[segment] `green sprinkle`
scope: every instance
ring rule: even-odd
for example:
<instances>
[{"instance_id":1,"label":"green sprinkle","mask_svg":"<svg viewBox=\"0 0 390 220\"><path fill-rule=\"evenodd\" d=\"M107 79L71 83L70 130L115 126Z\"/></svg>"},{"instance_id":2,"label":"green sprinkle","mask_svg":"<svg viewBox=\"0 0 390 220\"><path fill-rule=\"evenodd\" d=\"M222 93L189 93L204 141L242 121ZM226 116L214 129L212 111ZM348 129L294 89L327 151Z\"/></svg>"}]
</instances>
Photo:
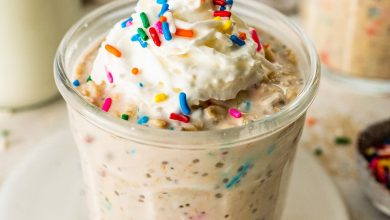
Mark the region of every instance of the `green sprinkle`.
<instances>
[{"instance_id":1,"label":"green sprinkle","mask_svg":"<svg viewBox=\"0 0 390 220\"><path fill-rule=\"evenodd\" d=\"M137 32L140 36L143 41L147 41L149 38L146 34L144 30L142 28L138 28L137 31Z\"/></svg>"},{"instance_id":2,"label":"green sprinkle","mask_svg":"<svg viewBox=\"0 0 390 220\"><path fill-rule=\"evenodd\" d=\"M130 120L129 119L129 115L125 114L123 114L121 115L121 119L122 119L126 121Z\"/></svg>"},{"instance_id":3,"label":"green sprinkle","mask_svg":"<svg viewBox=\"0 0 390 220\"><path fill-rule=\"evenodd\" d=\"M2 137L6 137L9 136L10 132L9 130L2 130L0 134Z\"/></svg>"},{"instance_id":4,"label":"green sprinkle","mask_svg":"<svg viewBox=\"0 0 390 220\"><path fill-rule=\"evenodd\" d=\"M87 82L92 81L92 77L89 75L86 81Z\"/></svg>"},{"instance_id":5,"label":"green sprinkle","mask_svg":"<svg viewBox=\"0 0 390 220\"><path fill-rule=\"evenodd\" d=\"M141 12L140 15L143 25L144 28L149 28L150 26L149 20L147 16L144 12Z\"/></svg>"},{"instance_id":6,"label":"green sprinkle","mask_svg":"<svg viewBox=\"0 0 390 220\"><path fill-rule=\"evenodd\" d=\"M317 156L322 156L323 154L323 152L321 148L317 148L314 150L314 154Z\"/></svg>"},{"instance_id":7,"label":"green sprinkle","mask_svg":"<svg viewBox=\"0 0 390 220\"><path fill-rule=\"evenodd\" d=\"M349 137L343 136L339 136L334 139L334 143L337 145L349 145L351 143L351 139Z\"/></svg>"}]
</instances>

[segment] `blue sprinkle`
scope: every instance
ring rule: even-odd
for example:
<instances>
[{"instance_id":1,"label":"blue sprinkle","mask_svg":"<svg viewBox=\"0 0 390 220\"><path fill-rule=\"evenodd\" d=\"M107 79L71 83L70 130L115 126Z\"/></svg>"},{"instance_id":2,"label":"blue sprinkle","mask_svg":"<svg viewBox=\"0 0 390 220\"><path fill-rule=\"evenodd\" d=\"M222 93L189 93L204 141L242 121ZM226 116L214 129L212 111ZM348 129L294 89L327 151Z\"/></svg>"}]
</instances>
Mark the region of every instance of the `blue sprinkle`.
<instances>
[{"instance_id":1,"label":"blue sprinkle","mask_svg":"<svg viewBox=\"0 0 390 220\"><path fill-rule=\"evenodd\" d=\"M159 14L158 13L158 17L159 17L163 16L165 12L169 10L169 4L164 3L162 6L162 7Z\"/></svg>"},{"instance_id":2,"label":"blue sprinkle","mask_svg":"<svg viewBox=\"0 0 390 220\"><path fill-rule=\"evenodd\" d=\"M226 7L225 6L221 6L220 9L220 11L225 11L226 9Z\"/></svg>"},{"instance_id":3,"label":"blue sprinkle","mask_svg":"<svg viewBox=\"0 0 390 220\"><path fill-rule=\"evenodd\" d=\"M277 146L276 144L272 144L272 145L268 147L267 151L267 155L271 155L275 150Z\"/></svg>"},{"instance_id":4,"label":"blue sprinkle","mask_svg":"<svg viewBox=\"0 0 390 220\"><path fill-rule=\"evenodd\" d=\"M169 24L167 22L163 22L162 25L163 32L164 36L165 39L169 41L172 40L172 36L169 29Z\"/></svg>"},{"instance_id":5,"label":"blue sprinkle","mask_svg":"<svg viewBox=\"0 0 390 220\"><path fill-rule=\"evenodd\" d=\"M227 189L231 189L234 186L238 184L239 180L241 180L241 179L247 172L251 167L251 164L247 162L243 165L241 170L239 171L237 175L232 178L225 186Z\"/></svg>"},{"instance_id":6,"label":"blue sprinkle","mask_svg":"<svg viewBox=\"0 0 390 220\"><path fill-rule=\"evenodd\" d=\"M241 40L240 38L235 35L231 35L230 40L231 38L232 42L240 46L244 46L246 44L245 41Z\"/></svg>"},{"instance_id":7,"label":"blue sprinkle","mask_svg":"<svg viewBox=\"0 0 390 220\"><path fill-rule=\"evenodd\" d=\"M144 84L142 83L137 84L139 85L139 87L143 88L144 86Z\"/></svg>"},{"instance_id":8,"label":"blue sprinkle","mask_svg":"<svg viewBox=\"0 0 390 220\"><path fill-rule=\"evenodd\" d=\"M127 23L130 22L134 21L133 20L133 18L131 17L127 19L121 23L121 27L124 28L128 27L127 26Z\"/></svg>"},{"instance_id":9,"label":"blue sprinkle","mask_svg":"<svg viewBox=\"0 0 390 220\"><path fill-rule=\"evenodd\" d=\"M143 48L146 48L148 45L148 43L144 41L140 38L138 38L138 40L140 44Z\"/></svg>"},{"instance_id":10,"label":"blue sprinkle","mask_svg":"<svg viewBox=\"0 0 390 220\"><path fill-rule=\"evenodd\" d=\"M131 37L131 41L136 42L134 41L138 41L139 38L140 40L140 35L139 34L135 34L135 35Z\"/></svg>"},{"instance_id":11,"label":"blue sprinkle","mask_svg":"<svg viewBox=\"0 0 390 220\"><path fill-rule=\"evenodd\" d=\"M188 104L186 94L183 92L182 91L179 95L179 99L181 110L183 114L188 116L189 115L191 114L191 110Z\"/></svg>"},{"instance_id":12,"label":"blue sprinkle","mask_svg":"<svg viewBox=\"0 0 390 220\"><path fill-rule=\"evenodd\" d=\"M167 0L157 0L158 5L159 4L163 4L167 3Z\"/></svg>"},{"instance_id":13,"label":"blue sprinkle","mask_svg":"<svg viewBox=\"0 0 390 220\"><path fill-rule=\"evenodd\" d=\"M252 105L250 101L245 101L245 112L250 112L251 108L251 104Z\"/></svg>"},{"instance_id":14,"label":"blue sprinkle","mask_svg":"<svg viewBox=\"0 0 390 220\"><path fill-rule=\"evenodd\" d=\"M228 5L233 5L233 0L227 0L226 3Z\"/></svg>"},{"instance_id":15,"label":"blue sprinkle","mask_svg":"<svg viewBox=\"0 0 390 220\"><path fill-rule=\"evenodd\" d=\"M80 84L79 80L74 80L73 83L74 86L76 87L80 86Z\"/></svg>"},{"instance_id":16,"label":"blue sprinkle","mask_svg":"<svg viewBox=\"0 0 390 220\"><path fill-rule=\"evenodd\" d=\"M144 116L140 118L137 123L140 125L143 125L148 123L149 119L149 117L145 116Z\"/></svg>"}]
</instances>

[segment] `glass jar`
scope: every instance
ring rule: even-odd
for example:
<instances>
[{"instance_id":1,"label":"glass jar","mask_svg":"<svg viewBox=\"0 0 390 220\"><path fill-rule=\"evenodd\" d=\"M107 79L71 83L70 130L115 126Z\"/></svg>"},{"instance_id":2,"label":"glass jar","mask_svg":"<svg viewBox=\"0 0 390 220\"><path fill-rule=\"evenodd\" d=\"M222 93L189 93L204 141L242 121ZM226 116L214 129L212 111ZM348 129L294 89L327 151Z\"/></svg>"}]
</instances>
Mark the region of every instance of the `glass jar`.
<instances>
[{"instance_id":1,"label":"glass jar","mask_svg":"<svg viewBox=\"0 0 390 220\"><path fill-rule=\"evenodd\" d=\"M85 100L72 85L71 80L74 71L84 52L94 45L119 21L129 16L134 11L135 1L117 1L104 6L81 20L68 32L59 48L55 63L55 77L57 85L67 103L72 131L80 152L91 219L119 220L140 219L148 220L163 219L225 219L262 219L279 220L283 205L287 183L290 175L298 140L302 131L306 110L312 102L319 84L320 66L315 49L302 31L281 14L257 1L248 0L234 3L234 11L249 23L260 27L275 36L280 36L282 41L297 54L299 67L304 75L305 83L301 93L295 100L278 113L244 126L221 130L188 132L156 129L126 122L110 116Z\"/></svg>"},{"instance_id":2,"label":"glass jar","mask_svg":"<svg viewBox=\"0 0 390 220\"><path fill-rule=\"evenodd\" d=\"M348 83L353 84L363 89L379 92L390 93L390 1L366 0L305 0L302 5L302 9L305 25L316 44L322 61L329 71L330 76Z\"/></svg>"}]
</instances>

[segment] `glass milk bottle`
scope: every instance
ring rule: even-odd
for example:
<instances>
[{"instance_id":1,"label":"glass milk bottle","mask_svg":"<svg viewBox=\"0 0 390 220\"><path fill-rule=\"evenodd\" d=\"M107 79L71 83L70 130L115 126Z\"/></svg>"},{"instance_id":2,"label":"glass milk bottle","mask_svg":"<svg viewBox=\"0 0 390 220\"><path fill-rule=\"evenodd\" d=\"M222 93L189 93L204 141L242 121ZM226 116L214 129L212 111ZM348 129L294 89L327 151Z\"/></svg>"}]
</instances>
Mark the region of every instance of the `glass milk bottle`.
<instances>
[{"instance_id":1,"label":"glass milk bottle","mask_svg":"<svg viewBox=\"0 0 390 220\"><path fill-rule=\"evenodd\" d=\"M0 15L0 28L2 32L0 35L0 49L0 109L18 109L37 105L57 96L57 91L53 79L53 63L55 52L61 38L69 26L79 17L81 4L81 0L0 0L0 6L2 9Z\"/></svg>"}]
</instances>

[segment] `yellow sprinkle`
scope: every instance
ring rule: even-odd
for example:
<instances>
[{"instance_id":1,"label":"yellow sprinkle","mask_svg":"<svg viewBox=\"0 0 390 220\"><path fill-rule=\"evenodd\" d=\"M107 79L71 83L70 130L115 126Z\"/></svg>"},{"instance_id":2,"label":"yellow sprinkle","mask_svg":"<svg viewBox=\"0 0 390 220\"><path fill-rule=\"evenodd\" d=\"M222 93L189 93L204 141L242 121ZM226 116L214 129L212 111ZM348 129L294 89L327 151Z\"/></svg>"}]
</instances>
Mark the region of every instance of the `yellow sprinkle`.
<instances>
[{"instance_id":1,"label":"yellow sprinkle","mask_svg":"<svg viewBox=\"0 0 390 220\"><path fill-rule=\"evenodd\" d=\"M232 21L230 20L226 20L223 25L222 28L224 31L228 31L231 27L232 25Z\"/></svg>"},{"instance_id":2,"label":"yellow sprinkle","mask_svg":"<svg viewBox=\"0 0 390 220\"><path fill-rule=\"evenodd\" d=\"M154 101L157 103L165 101L168 97L166 94L162 93L159 93L161 94L157 94L154 98Z\"/></svg>"},{"instance_id":3,"label":"yellow sprinkle","mask_svg":"<svg viewBox=\"0 0 390 220\"><path fill-rule=\"evenodd\" d=\"M218 16L213 19L219 21L222 19L220 18L222 17Z\"/></svg>"},{"instance_id":4,"label":"yellow sprinkle","mask_svg":"<svg viewBox=\"0 0 390 220\"><path fill-rule=\"evenodd\" d=\"M172 88L172 90L176 93L180 93L182 90L179 88Z\"/></svg>"}]
</instances>

